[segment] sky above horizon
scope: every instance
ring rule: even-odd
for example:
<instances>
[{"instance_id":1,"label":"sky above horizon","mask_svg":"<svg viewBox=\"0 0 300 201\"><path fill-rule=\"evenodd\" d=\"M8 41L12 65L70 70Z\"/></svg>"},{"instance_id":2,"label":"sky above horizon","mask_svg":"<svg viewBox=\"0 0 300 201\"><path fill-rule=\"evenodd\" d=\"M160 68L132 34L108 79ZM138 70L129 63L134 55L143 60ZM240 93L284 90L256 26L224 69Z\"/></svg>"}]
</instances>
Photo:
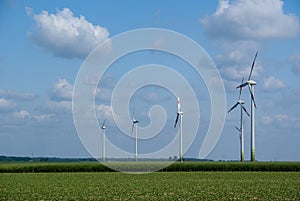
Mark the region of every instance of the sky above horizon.
<instances>
[{"instance_id":1,"label":"sky above horizon","mask_svg":"<svg viewBox=\"0 0 300 201\"><path fill-rule=\"evenodd\" d=\"M225 88L227 111L235 104L238 98L237 88L243 77L247 80L255 52L259 52L253 72L253 79L258 83L255 87L255 98L257 107L255 111L256 129L256 160L300 161L300 43L300 2L296 0L248 0L181 1L176 3L169 1L48 1L39 2L29 0L25 1L7 0L0 2L0 35L1 39L0 62L0 155L29 156L79 157L91 157L81 142L74 125L72 113L72 94L77 74L89 53L101 43L123 33L134 29L153 28L168 29L187 36L200 45L213 60L221 76ZM198 157L198 153L210 120L210 108L209 91L200 77L195 76L194 71L188 70L188 64L172 55L150 51L129 54L114 63L99 83L95 93L96 101L95 108L99 121L107 120L107 135L126 150L131 151L132 143L111 134L121 132L114 122L110 100L115 86L122 76L137 66L153 63L169 66L186 78L197 93L201 115L200 128L194 142L185 153L185 157ZM176 99L167 89L149 86L139 89L132 97L128 113L135 111L135 116L139 119L141 127L146 127L150 122L148 111L154 105L159 104L166 109L166 135L158 139L163 143L167 143L168 137L174 138L173 127L177 109ZM206 158L217 160L239 160L239 136L234 127L239 125L239 110L235 109L227 115L221 137L213 150ZM245 117L245 159L250 160L250 118ZM249 91L245 87L242 94L246 109L250 112L250 100ZM183 112L185 107L182 99ZM91 77L90 82L96 82Z\"/></svg>"}]
</instances>

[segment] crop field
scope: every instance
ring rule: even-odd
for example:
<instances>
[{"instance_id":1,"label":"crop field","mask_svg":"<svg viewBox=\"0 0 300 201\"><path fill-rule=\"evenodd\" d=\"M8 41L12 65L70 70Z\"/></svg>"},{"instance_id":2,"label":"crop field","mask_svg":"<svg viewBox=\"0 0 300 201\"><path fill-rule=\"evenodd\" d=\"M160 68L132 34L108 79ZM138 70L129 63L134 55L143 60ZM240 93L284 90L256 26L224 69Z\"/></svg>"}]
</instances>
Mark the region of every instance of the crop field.
<instances>
[{"instance_id":1,"label":"crop field","mask_svg":"<svg viewBox=\"0 0 300 201\"><path fill-rule=\"evenodd\" d=\"M299 200L300 196L300 172L159 172L144 174L130 174L115 172L78 172L74 173L0 173L0 200Z\"/></svg>"},{"instance_id":2,"label":"crop field","mask_svg":"<svg viewBox=\"0 0 300 201\"><path fill-rule=\"evenodd\" d=\"M0 200L299 200L300 196L300 162L246 162L242 163L238 162L191 162L175 163L157 172L142 174L129 174L117 172L98 162L9 162L5 163L0 163ZM155 169L162 164L154 162L116 162L108 164L112 167L125 171L140 172Z\"/></svg>"}]
</instances>

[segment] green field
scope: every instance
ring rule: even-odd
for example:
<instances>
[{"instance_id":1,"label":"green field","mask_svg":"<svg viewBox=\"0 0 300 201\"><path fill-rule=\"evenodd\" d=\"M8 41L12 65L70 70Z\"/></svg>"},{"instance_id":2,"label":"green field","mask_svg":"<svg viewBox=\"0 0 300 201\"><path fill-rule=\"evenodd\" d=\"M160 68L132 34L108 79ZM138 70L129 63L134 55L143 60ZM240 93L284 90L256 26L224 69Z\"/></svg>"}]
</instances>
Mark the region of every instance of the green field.
<instances>
[{"instance_id":1,"label":"green field","mask_svg":"<svg viewBox=\"0 0 300 201\"><path fill-rule=\"evenodd\" d=\"M3 200L299 200L300 196L300 172L159 172L144 174L129 174L114 172L81 172L76 173L4 173L0 174L0 199Z\"/></svg>"}]
</instances>

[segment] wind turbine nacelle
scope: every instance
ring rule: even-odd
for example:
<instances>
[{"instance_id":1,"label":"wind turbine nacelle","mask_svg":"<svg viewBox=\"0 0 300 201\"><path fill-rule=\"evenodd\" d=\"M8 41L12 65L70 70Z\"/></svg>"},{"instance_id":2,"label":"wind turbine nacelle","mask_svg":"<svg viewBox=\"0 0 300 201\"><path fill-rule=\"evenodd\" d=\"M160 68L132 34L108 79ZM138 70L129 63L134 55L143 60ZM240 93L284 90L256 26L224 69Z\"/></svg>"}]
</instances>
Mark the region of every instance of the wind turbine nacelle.
<instances>
[{"instance_id":1,"label":"wind turbine nacelle","mask_svg":"<svg viewBox=\"0 0 300 201\"><path fill-rule=\"evenodd\" d=\"M239 100L238 102L239 104L243 104L246 103L242 100Z\"/></svg>"},{"instance_id":2,"label":"wind turbine nacelle","mask_svg":"<svg viewBox=\"0 0 300 201\"><path fill-rule=\"evenodd\" d=\"M102 126L101 129L106 129L106 127L104 126Z\"/></svg>"},{"instance_id":3,"label":"wind turbine nacelle","mask_svg":"<svg viewBox=\"0 0 300 201\"><path fill-rule=\"evenodd\" d=\"M251 85L256 85L256 82L252 80L248 80L247 83Z\"/></svg>"}]
</instances>

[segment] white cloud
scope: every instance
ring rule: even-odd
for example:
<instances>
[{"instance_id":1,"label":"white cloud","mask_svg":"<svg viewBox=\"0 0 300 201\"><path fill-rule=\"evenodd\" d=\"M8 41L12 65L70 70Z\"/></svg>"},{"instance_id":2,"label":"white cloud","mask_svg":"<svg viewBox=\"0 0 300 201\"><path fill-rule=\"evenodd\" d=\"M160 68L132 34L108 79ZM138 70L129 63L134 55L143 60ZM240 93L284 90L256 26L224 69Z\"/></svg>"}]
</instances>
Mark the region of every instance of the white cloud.
<instances>
[{"instance_id":1,"label":"white cloud","mask_svg":"<svg viewBox=\"0 0 300 201\"><path fill-rule=\"evenodd\" d=\"M55 113L62 113L71 112L72 108L72 102L70 101L50 101L52 100L45 102L45 105L43 109L46 109L46 112Z\"/></svg>"},{"instance_id":2,"label":"white cloud","mask_svg":"<svg viewBox=\"0 0 300 201\"><path fill-rule=\"evenodd\" d=\"M0 97L7 99L23 100L28 101L35 99L38 96L32 93L23 93L10 90L0 90Z\"/></svg>"},{"instance_id":3,"label":"white cloud","mask_svg":"<svg viewBox=\"0 0 300 201\"><path fill-rule=\"evenodd\" d=\"M268 125L272 123L273 122L273 118L270 116L263 116L262 119L262 123L266 125Z\"/></svg>"},{"instance_id":4,"label":"white cloud","mask_svg":"<svg viewBox=\"0 0 300 201\"><path fill-rule=\"evenodd\" d=\"M213 14L200 19L200 21L207 35L214 39L217 46L223 52L216 55L217 62L222 75L225 79L237 81L243 77L247 78L250 70L250 66L255 52L260 50L265 41L272 39L278 39L296 37L300 32L300 26L298 16L283 12L283 2L279 0L236 0L232 1L224 0L219 0L219 6ZM260 54L259 52L256 65L252 76L256 78L259 73L263 71L263 67L259 62Z\"/></svg>"},{"instance_id":5,"label":"white cloud","mask_svg":"<svg viewBox=\"0 0 300 201\"><path fill-rule=\"evenodd\" d=\"M263 88L264 90L271 91L276 91L276 90L285 88L286 86L284 82L272 76L269 77L264 79Z\"/></svg>"},{"instance_id":6,"label":"white cloud","mask_svg":"<svg viewBox=\"0 0 300 201\"><path fill-rule=\"evenodd\" d=\"M268 115L266 116L262 116L261 120L264 125L282 126L291 126L297 122L297 118L293 117L290 117L290 116L286 114L279 113L272 116Z\"/></svg>"},{"instance_id":7,"label":"white cloud","mask_svg":"<svg viewBox=\"0 0 300 201\"><path fill-rule=\"evenodd\" d=\"M53 100L58 100L56 101L65 100L70 100L72 99L73 87L66 79L62 79L58 78L58 80L54 85L52 90L50 94L50 99Z\"/></svg>"},{"instance_id":8,"label":"white cloud","mask_svg":"<svg viewBox=\"0 0 300 201\"><path fill-rule=\"evenodd\" d=\"M232 40L241 39L260 39L283 38L288 38L298 36L300 29L299 20L295 15L289 14L285 14L283 11L283 2L279 0L236 0L229 3L229 1L219 0L219 6L214 14L200 19L200 21L204 27L207 34L212 37L219 38L234 39Z\"/></svg>"},{"instance_id":9,"label":"white cloud","mask_svg":"<svg viewBox=\"0 0 300 201\"><path fill-rule=\"evenodd\" d=\"M112 113L112 109L111 106L102 104L98 105L96 105L95 108L97 117L100 121L104 121L105 120L108 124L112 125L114 122L114 118ZM118 116L116 116L114 117L118 118Z\"/></svg>"},{"instance_id":10,"label":"white cloud","mask_svg":"<svg viewBox=\"0 0 300 201\"><path fill-rule=\"evenodd\" d=\"M56 14L49 13L45 10L40 13L36 15L32 15L32 9L26 8L27 14L32 17L35 22L35 31L32 33L28 33L33 42L47 50L51 51L55 56L69 58L83 58L89 54L96 46L108 39L109 33L107 29L103 27L94 25L90 22L86 20L84 16L75 17L72 12L69 8L65 8L62 10L57 10Z\"/></svg>"},{"instance_id":11,"label":"white cloud","mask_svg":"<svg viewBox=\"0 0 300 201\"><path fill-rule=\"evenodd\" d=\"M13 112L13 117L20 119L26 119L30 117L30 113L28 111L24 110L21 110L17 112Z\"/></svg>"},{"instance_id":12,"label":"white cloud","mask_svg":"<svg viewBox=\"0 0 300 201\"><path fill-rule=\"evenodd\" d=\"M15 108L17 105L14 101L5 99L4 98L0 98L0 111L9 111Z\"/></svg>"},{"instance_id":13,"label":"white cloud","mask_svg":"<svg viewBox=\"0 0 300 201\"><path fill-rule=\"evenodd\" d=\"M42 114L40 115L35 115L34 118L35 119L39 122L43 121L47 121L48 120L53 116L55 115L53 114Z\"/></svg>"},{"instance_id":14,"label":"white cloud","mask_svg":"<svg viewBox=\"0 0 300 201\"><path fill-rule=\"evenodd\" d=\"M280 122L283 121L285 121L289 119L289 116L286 114L277 114L276 116L275 114L275 119Z\"/></svg>"},{"instance_id":15,"label":"white cloud","mask_svg":"<svg viewBox=\"0 0 300 201\"><path fill-rule=\"evenodd\" d=\"M55 115L53 114L45 114L33 115L29 112L26 110L19 110L21 111L14 112L12 113L12 117L13 117L17 119L24 119L31 120L33 119L39 122L43 121L50 120L51 117Z\"/></svg>"},{"instance_id":16,"label":"white cloud","mask_svg":"<svg viewBox=\"0 0 300 201\"><path fill-rule=\"evenodd\" d=\"M289 57L289 61L292 63L292 72L296 73L296 74L300 75L300 53L293 55Z\"/></svg>"},{"instance_id":17,"label":"white cloud","mask_svg":"<svg viewBox=\"0 0 300 201\"><path fill-rule=\"evenodd\" d=\"M220 67L220 72L223 78L225 78L228 80L233 80L239 83L241 82L242 78L244 78L244 81L247 80L250 72L250 68L252 63L251 59L253 58L249 57L247 58L249 59L244 59L248 61L247 63L245 62L231 62L233 63L237 63L232 66L225 66L221 68ZM254 67L253 69L252 78L255 80L260 76L263 71L263 68L261 64L257 62L256 62Z\"/></svg>"},{"instance_id":18,"label":"white cloud","mask_svg":"<svg viewBox=\"0 0 300 201\"><path fill-rule=\"evenodd\" d=\"M95 97L97 101L110 101L111 99L112 93L112 89L106 88L97 88L95 93Z\"/></svg>"},{"instance_id":19,"label":"white cloud","mask_svg":"<svg viewBox=\"0 0 300 201\"><path fill-rule=\"evenodd\" d=\"M227 41L222 41L218 42L220 43L219 45L224 51L223 55L219 54L216 57L219 61L220 62L224 64L231 64L233 63L240 66L245 65L250 66L253 58L256 51L260 49L260 45L255 41L251 40L245 40L229 41L225 40Z\"/></svg>"}]
</instances>

